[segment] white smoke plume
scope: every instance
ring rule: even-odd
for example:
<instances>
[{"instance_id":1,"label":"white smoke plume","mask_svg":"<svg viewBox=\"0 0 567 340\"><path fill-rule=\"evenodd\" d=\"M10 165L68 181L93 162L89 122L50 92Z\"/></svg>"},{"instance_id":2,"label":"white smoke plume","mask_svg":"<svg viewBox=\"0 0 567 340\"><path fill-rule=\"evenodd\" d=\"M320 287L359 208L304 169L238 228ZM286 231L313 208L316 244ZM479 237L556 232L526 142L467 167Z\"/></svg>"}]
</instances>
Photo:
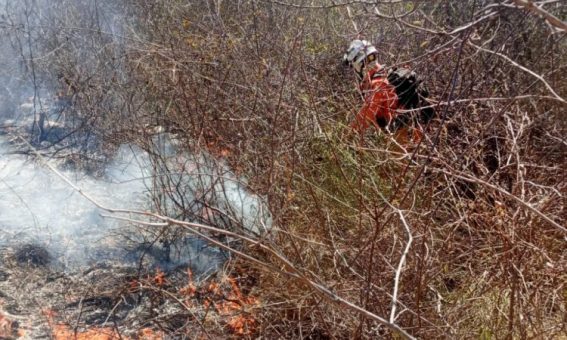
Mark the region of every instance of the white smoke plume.
<instances>
[{"instance_id":1,"label":"white smoke plume","mask_svg":"<svg viewBox=\"0 0 567 340\"><path fill-rule=\"evenodd\" d=\"M157 246L127 250L124 246L124 234L129 232L128 239L142 242L145 238L136 228L127 228L124 223L101 217L102 211L46 167L29 156L16 153L17 148L8 142L8 135L0 136L0 246L15 246L25 244L34 244L48 249L59 265L68 268L109 260L132 261L133 265L144 252L148 252L150 262L163 266L189 264L199 273L216 268L222 263L224 256L220 250L192 237L179 236L165 250ZM107 207L119 209L144 210L155 208L155 202L151 199L156 189L163 190L173 183L179 190L163 198L160 204L166 213L175 214L178 209L172 208L172 202L182 200L192 207L185 219L214 224L223 227L238 227L238 231L260 234L270 228L271 218L261 198L249 193L242 181L237 179L227 167L205 154L190 155L180 150L169 134L159 134L156 138L156 147L163 163L161 168L152 163L148 154L136 146L123 145L104 169L103 174L96 177L77 169L61 168L62 161L53 159L47 160L78 187L99 203ZM29 122L28 118L19 122Z\"/></svg>"}]
</instances>

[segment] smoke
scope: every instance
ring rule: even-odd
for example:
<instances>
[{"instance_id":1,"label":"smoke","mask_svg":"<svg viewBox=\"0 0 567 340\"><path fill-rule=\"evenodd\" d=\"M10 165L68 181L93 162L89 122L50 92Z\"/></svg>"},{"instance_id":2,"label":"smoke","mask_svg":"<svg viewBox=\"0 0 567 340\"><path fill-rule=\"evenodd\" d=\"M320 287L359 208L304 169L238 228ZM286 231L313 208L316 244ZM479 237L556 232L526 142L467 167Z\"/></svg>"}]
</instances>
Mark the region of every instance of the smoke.
<instances>
[{"instance_id":1,"label":"smoke","mask_svg":"<svg viewBox=\"0 0 567 340\"><path fill-rule=\"evenodd\" d=\"M91 264L106 260L136 263L141 255L145 255L150 264L165 266L189 264L198 272L203 272L219 266L227 255L219 250L209 246L205 242L186 235L177 237L167 248L156 245L146 247L149 234L118 221L101 217L102 211L47 168L23 155L15 154L13 146L2 136L0 142L0 245L36 244L48 249L59 265L69 268ZM226 167L214 167L215 162L207 155L191 156L175 151L166 162L172 167L173 161L185 164L182 176L178 172L175 181L182 181L184 199L193 204L193 210L188 219L200 222L213 222L223 227L237 224L257 234L270 226L271 220L260 198L247 192L240 181L234 177ZM96 201L107 207L121 209L144 210L153 208L152 195L157 177L173 177L172 170L166 174L156 174L149 155L137 147L124 144L105 168L103 176L97 178L80 171L60 169L61 173ZM223 211L218 217L229 216L232 223L222 225L213 217L205 215L205 204L216 212ZM53 166L61 166L61 161L48 160ZM130 247L124 247L126 239L130 240Z\"/></svg>"},{"instance_id":2,"label":"smoke","mask_svg":"<svg viewBox=\"0 0 567 340\"><path fill-rule=\"evenodd\" d=\"M10 146L3 139L0 148L1 157L0 162L0 243L7 244L33 243L43 246L51 250L62 265L66 267L90 263L110 256L117 240L110 237L112 228L117 226L113 222L102 219L96 207L47 169L23 156L11 153ZM63 171L64 175L95 198L107 204L132 208L142 204L140 199L142 186L139 182L133 181L122 183L108 183L77 172Z\"/></svg>"},{"instance_id":3,"label":"smoke","mask_svg":"<svg viewBox=\"0 0 567 340\"><path fill-rule=\"evenodd\" d=\"M137 264L142 257L146 263L163 267L188 264L197 272L213 270L222 264L227 254L203 241L174 229L146 228L102 217L103 212L36 160L20 153L21 149L10 140L15 135L22 135L46 154L73 154L94 159L97 164L96 172L80 166L68 166L69 158L47 160L66 177L99 203L110 208L155 211L175 218L209 224L243 233L257 235L270 229L271 217L260 197L249 192L244 181L236 177L227 166L205 153L189 154L177 145L176 137L165 133L157 134L144 150L134 145L124 144L115 151L100 149L103 144L98 136L87 129L88 119L118 106L111 92L96 100L98 107L90 108L95 112L81 112L66 95L59 96L61 82L81 82L67 77L104 80L120 78L123 73L119 60L124 47L124 24L122 8L110 1L0 1L0 84L0 131L10 131L0 138L0 247L16 247L32 244L47 248L56 265L66 269L104 261L118 261L122 264ZM63 76L56 68L65 70L67 64L74 72ZM82 160L73 163L80 165Z\"/></svg>"}]
</instances>

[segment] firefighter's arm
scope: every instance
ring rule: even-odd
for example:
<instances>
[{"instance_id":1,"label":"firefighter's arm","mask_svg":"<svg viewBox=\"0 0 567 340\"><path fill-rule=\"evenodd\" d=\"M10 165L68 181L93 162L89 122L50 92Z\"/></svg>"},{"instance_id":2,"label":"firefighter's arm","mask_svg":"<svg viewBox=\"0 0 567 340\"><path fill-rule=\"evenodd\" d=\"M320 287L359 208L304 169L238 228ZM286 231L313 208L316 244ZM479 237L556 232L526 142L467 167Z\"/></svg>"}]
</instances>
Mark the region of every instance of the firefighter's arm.
<instances>
[{"instance_id":1,"label":"firefighter's arm","mask_svg":"<svg viewBox=\"0 0 567 340\"><path fill-rule=\"evenodd\" d=\"M360 133L364 132L373 122L374 114L372 102L370 100L366 100L363 106L359 111L356 116L351 125L351 128Z\"/></svg>"},{"instance_id":2,"label":"firefighter's arm","mask_svg":"<svg viewBox=\"0 0 567 340\"><path fill-rule=\"evenodd\" d=\"M360 133L364 132L370 125L374 125L377 128L379 128L376 118L386 116L390 119L388 98L385 92L383 91L382 86L377 86L373 92L368 96L362 108L361 108L351 126L355 130Z\"/></svg>"}]
</instances>

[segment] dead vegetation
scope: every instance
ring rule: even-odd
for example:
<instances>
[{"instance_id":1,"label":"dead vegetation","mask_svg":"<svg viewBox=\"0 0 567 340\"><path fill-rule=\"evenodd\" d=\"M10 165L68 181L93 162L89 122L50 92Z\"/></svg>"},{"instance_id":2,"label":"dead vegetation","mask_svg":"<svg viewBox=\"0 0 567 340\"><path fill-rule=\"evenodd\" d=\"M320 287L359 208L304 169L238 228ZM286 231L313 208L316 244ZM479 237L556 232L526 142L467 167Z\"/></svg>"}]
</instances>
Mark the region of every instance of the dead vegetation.
<instances>
[{"instance_id":1,"label":"dead vegetation","mask_svg":"<svg viewBox=\"0 0 567 340\"><path fill-rule=\"evenodd\" d=\"M567 7L560 1L449 1L337 2L273 1L125 2L124 10L105 0L93 4L50 1L46 12L29 12L42 26L3 26L8 35L32 40L32 49L21 48L23 57L34 51L45 57L31 61L52 87L62 90L74 105L65 117L108 147L126 141L148 146L152 136L147 127L159 126L177 135L186 150L208 152L226 161L236 173L245 177L249 188L268 198L274 226L267 236L253 238L160 215L151 215L158 222L209 238L211 234L242 239L226 272L250 279L245 283L221 280L219 290L187 281L169 282L170 278L159 275L136 286L138 291L182 307L163 330L159 314L148 326L165 334L180 335L198 325L205 336L285 338L551 338L565 337L567 273L565 211L565 115L567 87L564 77L567 54L564 29ZM352 74L338 65L348 41L360 35L378 45L382 64L389 66L409 65L426 80L438 117L427 128L428 134L418 146L397 145L395 140L374 130L365 136L353 136L347 126L361 103ZM210 312L196 315L192 303L207 307ZM188 212L190 202L182 202L175 208Z\"/></svg>"}]
</instances>

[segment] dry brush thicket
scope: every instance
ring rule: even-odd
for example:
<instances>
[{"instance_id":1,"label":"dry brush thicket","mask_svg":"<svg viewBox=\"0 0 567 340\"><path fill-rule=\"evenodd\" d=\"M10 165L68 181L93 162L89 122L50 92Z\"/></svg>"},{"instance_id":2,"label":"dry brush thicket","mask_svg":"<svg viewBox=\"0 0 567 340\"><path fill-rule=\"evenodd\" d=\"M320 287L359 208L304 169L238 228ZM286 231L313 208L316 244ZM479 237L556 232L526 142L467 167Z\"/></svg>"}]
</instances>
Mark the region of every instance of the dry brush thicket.
<instances>
[{"instance_id":1,"label":"dry brush thicket","mask_svg":"<svg viewBox=\"0 0 567 340\"><path fill-rule=\"evenodd\" d=\"M251 312L258 321L253 332L269 338L374 338L378 337L459 338L556 338L566 336L567 263L565 218L565 114L567 93L565 23L567 8L562 1L322 1L125 1L122 7L107 1L82 5L61 0L49 2L49 11L30 13L40 21L20 32L43 57L32 60L37 71L72 101L80 127L103 139L107 147L128 140L150 148L150 126L160 126L178 135L188 150L204 150L226 160L237 173L245 177L251 189L268 198L274 222L274 229L258 243L248 243L236 261L254 276L253 292L261 304ZM362 101L350 70L340 67L341 55L350 40L359 36L376 43L385 66L410 66L425 79L438 116L427 128L427 135L418 146L397 145L392 138L376 130L359 137L350 133L348 125ZM11 34L18 36L18 28L11 27Z\"/></svg>"}]
</instances>

